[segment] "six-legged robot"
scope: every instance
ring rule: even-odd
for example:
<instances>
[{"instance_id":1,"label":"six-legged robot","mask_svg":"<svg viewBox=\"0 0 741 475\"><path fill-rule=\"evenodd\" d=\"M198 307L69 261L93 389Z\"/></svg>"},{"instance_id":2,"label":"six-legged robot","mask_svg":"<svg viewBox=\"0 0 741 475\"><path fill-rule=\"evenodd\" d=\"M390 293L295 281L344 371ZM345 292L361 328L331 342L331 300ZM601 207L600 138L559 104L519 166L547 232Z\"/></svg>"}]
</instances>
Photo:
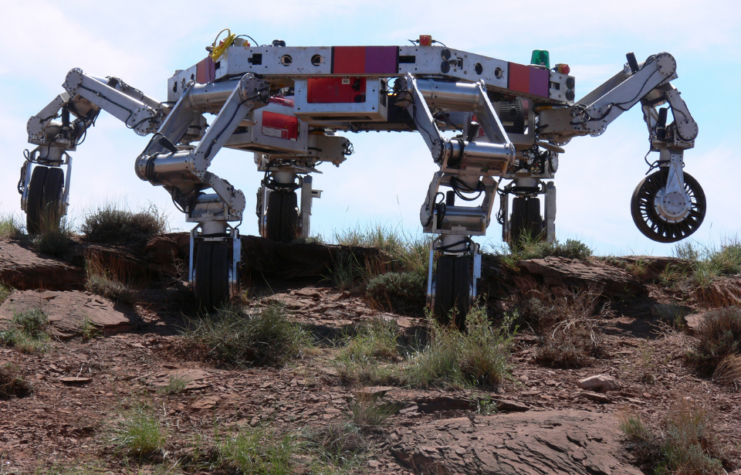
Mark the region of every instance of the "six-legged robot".
<instances>
[{"instance_id":1,"label":"six-legged robot","mask_svg":"<svg viewBox=\"0 0 741 475\"><path fill-rule=\"evenodd\" d=\"M556 189L553 180L563 148L574 136L599 135L621 114L640 102L649 133L652 151L659 151L659 159L634 192L630 210L637 226L647 237L660 242L676 242L698 230L707 207L701 186L683 170L683 150L692 148L699 129L671 81L676 78L676 62L669 53L660 53L639 64L631 53L624 69L582 99L575 101L575 81L565 63L550 68L547 51L535 51L532 65L520 65L438 45L425 35L413 46L287 47L283 41L260 47L231 34L225 40L208 48L209 56L190 68L177 71L167 84L168 100L162 104L116 78L95 78L75 68L68 73L62 93L28 123L29 142L38 146L26 156L19 185L29 233L37 232L45 215L58 219L67 212L72 161L68 153L81 143L102 108L140 135L155 134L134 165L138 177L167 189L179 210L196 226L192 229L189 277L199 304L209 309L223 304L237 288L240 239L235 222L243 222L245 195L208 169L221 147L253 152L258 169L265 173L257 194L257 211L260 235L282 242L309 235L312 200L322 195L311 187L317 164L328 161L338 166L352 153L352 143L335 132L390 131L418 131L438 166L419 212L424 232L436 235L430 247L428 302L438 315L457 313L456 324L463 325L462 316L475 297L482 255L471 237L484 235L490 223L497 194L501 203L496 213L505 241L515 246L525 235L555 241ZM437 253L437 270L433 273L432 261ZM208 125L205 113L216 115ZM668 123L669 108L674 120Z\"/></svg>"}]
</instances>

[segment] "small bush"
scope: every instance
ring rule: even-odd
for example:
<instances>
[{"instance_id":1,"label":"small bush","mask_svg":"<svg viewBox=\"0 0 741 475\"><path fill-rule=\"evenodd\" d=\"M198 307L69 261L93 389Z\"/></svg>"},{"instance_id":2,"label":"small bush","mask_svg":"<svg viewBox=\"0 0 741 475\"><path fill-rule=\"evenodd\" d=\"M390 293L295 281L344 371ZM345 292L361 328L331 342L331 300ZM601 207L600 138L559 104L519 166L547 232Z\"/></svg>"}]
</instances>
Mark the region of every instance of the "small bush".
<instances>
[{"instance_id":1,"label":"small bush","mask_svg":"<svg viewBox=\"0 0 741 475\"><path fill-rule=\"evenodd\" d=\"M152 237L166 232L167 228L165 214L152 205L135 213L127 209L120 208L116 205L109 203L87 215L81 227L81 231L89 242L105 244L130 244L136 246L144 245Z\"/></svg>"},{"instance_id":2,"label":"small bush","mask_svg":"<svg viewBox=\"0 0 741 475\"><path fill-rule=\"evenodd\" d=\"M591 363L592 358L601 356L603 352L602 345L603 339L598 325L600 320L612 314L607 306L600 307L600 293L597 289L591 288L568 295L554 295L547 290L537 291L535 296L528 299L521 306L523 319L540 336L541 341L536 351L536 362L545 366L564 368L575 368L587 366Z\"/></svg>"},{"instance_id":3,"label":"small bush","mask_svg":"<svg viewBox=\"0 0 741 475\"><path fill-rule=\"evenodd\" d=\"M348 422L335 422L308 433L309 440L323 462L328 463L341 469L355 464L357 457L367 451L367 445L357 426Z\"/></svg>"},{"instance_id":4,"label":"small bush","mask_svg":"<svg viewBox=\"0 0 741 475\"><path fill-rule=\"evenodd\" d=\"M341 232L334 232L333 240L340 245L354 247L367 247L379 249L385 257L378 262L368 264L366 271L366 278L371 278L376 275L391 271L396 272L414 272L425 275L428 265L430 240L426 237L411 237L397 230L382 226L370 226L365 229L357 228Z\"/></svg>"},{"instance_id":5,"label":"small bush","mask_svg":"<svg viewBox=\"0 0 741 475\"><path fill-rule=\"evenodd\" d=\"M342 339L345 346L340 349L336 363L340 377L346 383L385 384L391 383L394 379L393 370L383 365L383 362L391 362L399 357L399 349L397 339L399 335L398 325L393 321L377 318L364 323L357 327L354 334L348 334Z\"/></svg>"},{"instance_id":6,"label":"small bush","mask_svg":"<svg viewBox=\"0 0 741 475\"><path fill-rule=\"evenodd\" d=\"M371 278L368 282L366 289L366 295L375 306L384 310L404 314L422 314L426 298L425 275L414 272L390 272Z\"/></svg>"},{"instance_id":7,"label":"small bush","mask_svg":"<svg viewBox=\"0 0 741 475\"><path fill-rule=\"evenodd\" d=\"M408 381L411 386L423 388L433 387L450 388L460 388L472 386L495 387L502 383L509 374L509 367L506 360L509 353L516 330L514 323L515 315L507 315L499 328L495 330L488 318L485 307L474 307L467 316L466 332L461 332L455 327L443 327L430 317L431 336L430 343L413 357L407 372Z\"/></svg>"},{"instance_id":8,"label":"small bush","mask_svg":"<svg viewBox=\"0 0 741 475\"><path fill-rule=\"evenodd\" d=\"M190 380L186 378L179 377L178 375L170 375L167 385L159 389L158 392L161 394L172 395L176 395L182 393L186 388Z\"/></svg>"},{"instance_id":9,"label":"small bush","mask_svg":"<svg viewBox=\"0 0 741 475\"><path fill-rule=\"evenodd\" d=\"M274 440L274 435L260 429L243 429L234 434L228 434L226 438L217 441L217 447L220 468L230 473L277 475L292 475L291 456L295 449L295 440L287 435L278 440Z\"/></svg>"},{"instance_id":10,"label":"small bush","mask_svg":"<svg viewBox=\"0 0 741 475\"><path fill-rule=\"evenodd\" d=\"M16 313L11 321L9 329L4 331L0 331L0 342L12 347L23 353L29 354L46 351L49 339L48 330L49 323L47 315L40 308L35 308L20 313Z\"/></svg>"},{"instance_id":11,"label":"small bush","mask_svg":"<svg viewBox=\"0 0 741 475\"><path fill-rule=\"evenodd\" d=\"M19 239L23 234L22 232L23 226L19 219L14 215L7 214L9 215L0 215L0 239L7 240Z\"/></svg>"},{"instance_id":12,"label":"small bush","mask_svg":"<svg viewBox=\"0 0 741 475\"><path fill-rule=\"evenodd\" d=\"M0 400L5 400L14 398L27 396L33 393L33 389L30 383L23 378L17 366L8 363L3 366L0 366Z\"/></svg>"},{"instance_id":13,"label":"small bush","mask_svg":"<svg viewBox=\"0 0 741 475\"><path fill-rule=\"evenodd\" d=\"M167 432L156 417L154 409L144 402L135 401L129 409L121 412L118 419L110 430L109 435L109 440L115 448L124 452L128 455L143 458L149 458L162 452L167 438Z\"/></svg>"},{"instance_id":14,"label":"small bush","mask_svg":"<svg viewBox=\"0 0 741 475\"><path fill-rule=\"evenodd\" d=\"M281 365L291 359L299 356L306 347L311 345L310 335L299 325L288 320L285 315L285 307L274 303L257 313L247 314L243 309L236 307L221 309L216 314L191 322L190 328L185 330L182 341L182 350L185 355L193 356L219 364L230 366L244 367L256 365Z\"/></svg>"},{"instance_id":15,"label":"small bush","mask_svg":"<svg viewBox=\"0 0 741 475\"><path fill-rule=\"evenodd\" d=\"M696 333L699 341L689 355L689 360L702 372L706 374L712 374L715 369L726 356L739 353L741 349L741 307L729 307L707 312Z\"/></svg>"},{"instance_id":16,"label":"small bush","mask_svg":"<svg viewBox=\"0 0 741 475\"><path fill-rule=\"evenodd\" d=\"M656 430L643 423L639 415L628 413L621 414L620 427L628 439L629 447L642 465L657 474L674 473L693 475L703 475L724 474L722 462L723 453L716 438L711 418L704 409L685 400L681 400L670 409L660 429Z\"/></svg>"},{"instance_id":17,"label":"small bush","mask_svg":"<svg viewBox=\"0 0 741 475\"><path fill-rule=\"evenodd\" d=\"M90 318L86 316L83 320L81 327L81 334L83 341L87 341L98 337L102 335L102 332L98 329Z\"/></svg>"}]
</instances>

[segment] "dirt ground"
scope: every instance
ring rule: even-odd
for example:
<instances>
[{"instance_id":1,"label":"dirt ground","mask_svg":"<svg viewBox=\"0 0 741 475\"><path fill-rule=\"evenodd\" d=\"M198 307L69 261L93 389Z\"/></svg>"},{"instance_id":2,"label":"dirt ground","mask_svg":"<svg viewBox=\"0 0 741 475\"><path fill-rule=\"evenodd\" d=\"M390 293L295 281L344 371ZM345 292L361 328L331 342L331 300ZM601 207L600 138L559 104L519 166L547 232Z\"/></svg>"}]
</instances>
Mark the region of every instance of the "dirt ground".
<instances>
[{"instance_id":1,"label":"dirt ground","mask_svg":"<svg viewBox=\"0 0 741 475\"><path fill-rule=\"evenodd\" d=\"M281 368L224 369L186 358L178 350L179 330L194 316L192 301L180 294L146 293L133 309L141 320L112 334L84 341L79 336L51 341L51 351L27 356L12 348L0 348L0 365L13 362L34 387L33 396L0 401L0 474L61 472L82 467L113 473L212 473L189 463L201 443L208 444L216 433L247 427L265 427L273 434L294 433L298 444L303 432L350 418L350 405L362 388L343 385L334 363L338 350L331 340L351 325L373 318L395 319L407 335L425 331L425 320L370 309L362 297L315 284L297 283L273 288L272 296L264 289L255 291L249 305L262 306L275 299L285 303L291 318L304 324L322 340L315 348ZM537 365L534 360L536 338L525 329L515 339L515 350L509 358L513 378L495 391L473 389L456 391L418 390L401 387L384 388L385 400L397 403L402 409L379 428L362 432L370 448L348 472L398 474L422 473L404 465L390 448L407 435L438 420L481 416L481 407L470 401L489 400L502 403L500 413L576 410L613 415L626 410L636 411L646 420L657 424L679 399L694 401L710 411L720 440L728 448L729 460L741 461L741 392L700 377L683 361L695 337L651 314L647 306L672 298L656 286L649 288L651 301L626 299L615 304L615 315L599 324L605 334L605 355L588 367L576 369L553 369ZM154 462L126 458L112 449L107 431L134 400L146 400L168 431L163 458ZM620 383L618 389L596 397L579 388L578 380L598 374L610 375ZM174 374L190 382L182 393L167 395L160 391ZM311 454L297 451L297 473L309 473ZM624 449L617 456L627 467L633 456Z\"/></svg>"}]
</instances>

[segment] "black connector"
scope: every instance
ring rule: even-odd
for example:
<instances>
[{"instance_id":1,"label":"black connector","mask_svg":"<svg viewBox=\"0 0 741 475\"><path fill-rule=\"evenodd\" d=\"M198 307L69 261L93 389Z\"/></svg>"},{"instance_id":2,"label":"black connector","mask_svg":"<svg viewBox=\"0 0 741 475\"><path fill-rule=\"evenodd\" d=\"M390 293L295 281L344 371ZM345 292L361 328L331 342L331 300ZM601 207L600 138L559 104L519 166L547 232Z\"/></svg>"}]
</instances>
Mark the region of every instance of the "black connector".
<instances>
[{"instance_id":1,"label":"black connector","mask_svg":"<svg viewBox=\"0 0 741 475\"><path fill-rule=\"evenodd\" d=\"M160 145L168 150L173 153L176 153L178 150L176 146L167 138L163 136L158 141L159 145Z\"/></svg>"},{"instance_id":2,"label":"black connector","mask_svg":"<svg viewBox=\"0 0 741 475\"><path fill-rule=\"evenodd\" d=\"M630 68L633 73L636 73L639 69L637 61L634 52L626 53L626 57Z\"/></svg>"}]
</instances>

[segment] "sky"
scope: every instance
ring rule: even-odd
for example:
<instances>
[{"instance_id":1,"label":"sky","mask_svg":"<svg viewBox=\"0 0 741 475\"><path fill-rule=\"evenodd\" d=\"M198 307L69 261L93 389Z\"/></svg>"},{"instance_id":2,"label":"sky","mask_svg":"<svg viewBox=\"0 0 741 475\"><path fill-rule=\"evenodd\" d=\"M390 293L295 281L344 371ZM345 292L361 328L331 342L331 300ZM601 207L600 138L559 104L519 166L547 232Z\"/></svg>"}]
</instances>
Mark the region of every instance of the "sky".
<instances>
[{"instance_id":1,"label":"sky","mask_svg":"<svg viewBox=\"0 0 741 475\"><path fill-rule=\"evenodd\" d=\"M547 1L511 2L374 1L282 0L277 6L271 2L209 3L183 0L176 3L149 1L110 2L70 0L63 2L2 0L5 21L0 29L0 164L0 215L15 214L24 220L16 187L27 143L26 122L61 92L66 73L75 66L96 77L117 76L158 100L166 100L166 82L176 69L185 69L203 59L216 34L223 28L250 35L263 45L282 38L291 46L371 45L403 45L422 34L430 34L448 46L504 60L528 64L532 49L549 49L552 63L568 63L576 80L576 97L581 97L623 68L627 52L634 52L639 60L666 50L676 57L678 78L674 82L700 127L695 149L685 152L685 171L701 182L709 208L703 226L690 239L709 245L740 235L741 213L732 193L741 175L735 113L741 74L741 63L737 59L741 43L741 4L733 1L711 0L700 2L686 0L567 3ZM601 137L578 137L566 146L555 181L558 190L557 239L580 239L600 254L636 254L671 255L674 245L654 243L636 230L630 215L630 196L647 171L643 158L648 149L647 132L639 106L620 116ZM378 133L347 134L356 151L339 168L323 163L313 185L324 192L321 200L314 200L311 233L331 237L334 231L380 225L414 236L421 234L418 211L436 167L419 133ZM188 230L191 226L172 204L167 192L135 177L134 162L150 138L138 136L104 111L84 142L73 155L70 220L78 226L89 212L107 201L137 209L153 203L167 213L172 230ZM256 234L255 196L262 174L257 171L251 153L221 150L210 169L242 190L248 199L241 234ZM494 247L501 246L501 228L494 220L481 243Z\"/></svg>"}]
</instances>

